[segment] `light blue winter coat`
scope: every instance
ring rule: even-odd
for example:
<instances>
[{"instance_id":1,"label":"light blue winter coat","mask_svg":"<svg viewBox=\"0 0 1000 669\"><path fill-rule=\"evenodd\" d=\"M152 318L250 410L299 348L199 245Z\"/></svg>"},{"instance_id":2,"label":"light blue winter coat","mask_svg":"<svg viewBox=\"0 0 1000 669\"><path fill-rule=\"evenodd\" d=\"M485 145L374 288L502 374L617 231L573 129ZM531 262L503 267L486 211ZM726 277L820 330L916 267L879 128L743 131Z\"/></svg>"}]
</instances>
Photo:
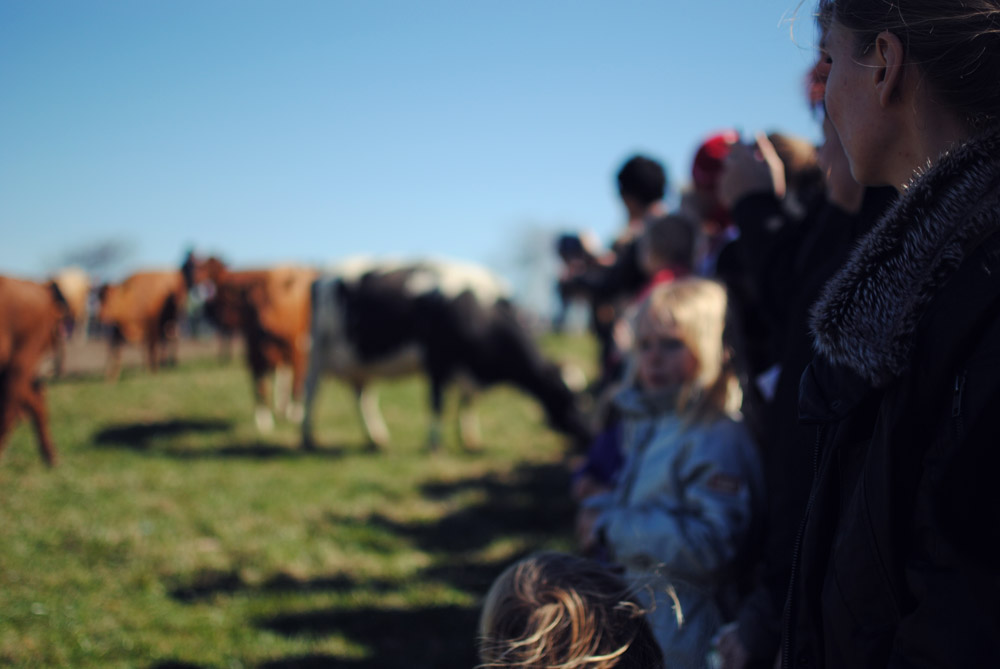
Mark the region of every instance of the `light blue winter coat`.
<instances>
[{"instance_id":1,"label":"light blue winter coat","mask_svg":"<svg viewBox=\"0 0 1000 669\"><path fill-rule=\"evenodd\" d=\"M595 525L614 562L623 565L640 598L652 609L648 619L664 653L664 666L674 668L703 668L712 637L724 621L716 604L718 594L734 586L732 573L749 540L753 515L762 508L763 480L759 455L747 430L740 420L724 416L706 423L689 424L671 411L665 411L636 389L626 390L615 399L625 423L623 446L627 457L614 492L587 499L584 506L601 510Z\"/></svg>"}]
</instances>

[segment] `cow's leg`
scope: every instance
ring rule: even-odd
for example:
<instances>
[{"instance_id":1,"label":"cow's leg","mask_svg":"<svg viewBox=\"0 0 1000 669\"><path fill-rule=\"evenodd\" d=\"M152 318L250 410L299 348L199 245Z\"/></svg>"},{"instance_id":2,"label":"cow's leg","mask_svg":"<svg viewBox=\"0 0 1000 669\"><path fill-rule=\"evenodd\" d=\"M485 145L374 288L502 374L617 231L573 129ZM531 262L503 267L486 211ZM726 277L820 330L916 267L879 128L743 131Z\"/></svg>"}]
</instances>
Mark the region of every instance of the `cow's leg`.
<instances>
[{"instance_id":1,"label":"cow's leg","mask_svg":"<svg viewBox=\"0 0 1000 669\"><path fill-rule=\"evenodd\" d=\"M160 333L152 329L146 339L146 359L149 370L154 373L158 372L160 360L158 359L159 347Z\"/></svg>"},{"instance_id":2,"label":"cow's leg","mask_svg":"<svg viewBox=\"0 0 1000 669\"><path fill-rule=\"evenodd\" d=\"M269 377L275 367L270 362L263 343L248 336L246 340L246 351L248 367L250 368L253 380L254 408L255 423L259 431L263 433L270 433L274 428L274 417L268 402Z\"/></svg>"},{"instance_id":3,"label":"cow's leg","mask_svg":"<svg viewBox=\"0 0 1000 669\"><path fill-rule=\"evenodd\" d=\"M3 451L9 435L21 411L26 411L32 419L42 455L48 465L54 467L57 463L57 456L47 426L47 419L41 383L37 381L33 382L31 370L35 367L34 360L28 360L29 364L22 367L15 366L0 374L0 455Z\"/></svg>"},{"instance_id":4,"label":"cow's leg","mask_svg":"<svg viewBox=\"0 0 1000 669\"><path fill-rule=\"evenodd\" d=\"M307 352L306 345L301 342L296 342L292 357L290 398L285 411L285 418L292 423L299 423L303 420L304 414L302 399L309 355Z\"/></svg>"},{"instance_id":5,"label":"cow's leg","mask_svg":"<svg viewBox=\"0 0 1000 669\"><path fill-rule=\"evenodd\" d=\"M20 398L16 396L13 374L11 369L0 372L0 454L1 456L7 443L7 438L16 421L21 404Z\"/></svg>"},{"instance_id":6,"label":"cow's leg","mask_svg":"<svg viewBox=\"0 0 1000 669\"><path fill-rule=\"evenodd\" d=\"M164 336L162 343L163 349L163 364L166 366L177 366L179 359L180 331L180 322L176 320L172 320L166 326Z\"/></svg>"},{"instance_id":7,"label":"cow's leg","mask_svg":"<svg viewBox=\"0 0 1000 669\"><path fill-rule=\"evenodd\" d=\"M42 456L48 466L53 467L57 464L58 459L49 431L47 421L47 412L45 404L44 391L41 381L37 380L24 384L24 390L22 394L22 404L32 420Z\"/></svg>"},{"instance_id":8,"label":"cow's leg","mask_svg":"<svg viewBox=\"0 0 1000 669\"><path fill-rule=\"evenodd\" d=\"M477 414L473 408L475 392L472 388L461 388L458 410L459 432L460 440L463 447L468 450L478 449L482 444L480 426Z\"/></svg>"},{"instance_id":9,"label":"cow's leg","mask_svg":"<svg viewBox=\"0 0 1000 669\"><path fill-rule=\"evenodd\" d=\"M65 370L66 347L69 334L64 326L60 324L56 333L53 339L53 374L55 378L59 378L63 377Z\"/></svg>"},{"instance_id":10,"label":"cow's leg","mask_svg":"<svg viewBox=\"0 0 1000 669\"><path fill-rule=\"evenodd\" d=\"M432 414L430 420L430 424L427 442L428 449L434 451L440 447L442 439L442 421L444 390L444 382L442 379L432 376L430 380L430 390Z\"/></svg>"},{"instance_id":11,"label":"cow's leg","mask_svg":"<svg viewBox=\"0 0 1000 669\"><path fill-rule=\"evenodd\" d=\"M321 369L318 354L312 352L304 384L303 415L301 425L301 444L304 449L313 449L315 446L312 427L312 415L315 396L318 386Z\"/></svg>"},{"instance_id":12,"label":"cow's leg","mask_svg":"<svg viewBox=\"0 0 1000 669\"><path fill-rule=\"evenodd\" d=\"M273 388L273 404L276 414L281 415L285 415L288 409L292 387L292 370L288 367L284 365L280 365L275 368Z\"/></svg>"},{"instance_id":13,"label":"cow's leg","mask_svg":"<svg viewBox=\"0 0 1000 669\"><path fill-rule=\"evenodd\" d=\"M373 450L387 446L389 439L389 431L380 412L377 393L361 383L355 383L354 388L361 421L369 441L369 447Z\"/></svg>"},{"instance_id":14,"label":"cow's leg","mask_svg":"<svg viewBox=\"0 0 1000 669\"><path fill-rule=\"evenodd\" d=\"M107 362L105 370L105 376L108 381L118 381L121 371L121 364L122 348L124 340L120 332L115 328L111 335L108 354Z\"/></svg>"},{"instance_id":15,"label":"cow's leg","mask_svg":"<svg viewBox=\"0 0 1000 669\"><path fill-rule=\"evenodd\" d=\"M274 416L266 400L268 393L268 377L266 371L253 370L253 374L254 378L253 382L255 407L254 412L255 422L259 431L263 433L270 433L274 428Z\"/></svg>"}]
</instances>

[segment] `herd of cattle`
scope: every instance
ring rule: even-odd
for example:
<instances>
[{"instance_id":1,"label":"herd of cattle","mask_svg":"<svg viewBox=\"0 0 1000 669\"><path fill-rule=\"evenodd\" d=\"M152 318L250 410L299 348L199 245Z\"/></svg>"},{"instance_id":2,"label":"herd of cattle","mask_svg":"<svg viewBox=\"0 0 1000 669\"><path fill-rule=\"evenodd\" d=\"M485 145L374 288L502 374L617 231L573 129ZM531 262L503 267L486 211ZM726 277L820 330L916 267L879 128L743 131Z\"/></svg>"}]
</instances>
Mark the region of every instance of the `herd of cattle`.
<instances>
[{"instance_id":1,"label":"herd of cattle","mask_svg":"<svg viewBox=\"0 0 1000 669\"><path fill-rule=\"evenodd\" d=\"M371 446L382 446L389 438L370 382L376 379L422 373L429 379L432 418L428 444L435 448L441 440L441 415L445 388L453 383L460 388L459 434L463 445L474 446L480 437L471 404L477 388L508 382L539 401L551 426L581 444L590 438L589 430L560 368L543 357L522 322L503 282L483 267L456 262L351 260L322 272L306 267L287 266L235 271L215 257L187 264L180 270L135 273L120 283L98 288L98 319L110 342L106 374L112 380L118 377L123 344L143 345L150 370L177 356L180 320L185 313L189 292L197 286L205 296L204 315L223 337L241 336L253 380L254 414L258 428L266 432L275 422L267 391L271 378L282 379L279 370L291 370L289 393L276 392L276 410L287 419L301 423L303 448L313 448L313 401L322 374L339 377L354 389L361 421ZM71 271L43 284L0 276L0 455L15 421L23 414L32 420L43 458L52 466L58 457L48 431L44 393L37 374L43 358L52 352L57 375L61 368L67 325L82 318L90 289L86 277Z\"/></svg>"}]
</instances>

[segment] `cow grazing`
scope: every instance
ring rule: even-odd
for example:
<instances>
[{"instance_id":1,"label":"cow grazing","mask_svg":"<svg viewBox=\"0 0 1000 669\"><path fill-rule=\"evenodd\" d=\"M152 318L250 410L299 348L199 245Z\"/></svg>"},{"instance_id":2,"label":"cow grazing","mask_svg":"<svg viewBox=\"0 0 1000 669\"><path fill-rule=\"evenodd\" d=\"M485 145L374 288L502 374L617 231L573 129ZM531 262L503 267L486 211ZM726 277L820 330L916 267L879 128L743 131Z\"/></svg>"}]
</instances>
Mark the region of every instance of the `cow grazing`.
<instances>
[{"instance_id":1,"label":"cow grazing","mask_svg":"<svg viewBox=\"0 0 1000 669\"><path fill-rule=\"evenodd\" d=\"M99 321L111 329L110 347L106 373L108 380L118 379L121 367L121 349L124 343L144 343L146 350L146 358L149 369L155 373L162 362L176 362L179 333L179 321L185 309L188 286L185 278L180 271L149 271L133 274L119 284L102 286L99 292Z\"/></svg>"},{"instance_id":2,"label":"cow grazing","mask_svg":"<svg viewBox=\"0 0 1000 669\"><path fill-rule=\"evenodd\" d=\"M4 448L6 438L23 411L32 419L42 456L48 465L53 466L57 463L57 455L47 427L47 414L43 388L37 377L39 363L58 337L59 322L66 316L68 306L54 283L44 285L0 276L0 454Z\"/></svg>"},{"instance_id":3,"label":"cow grazing","mask_svg":"<svg viewBox=\"0 0 1000 669\"><path fill-rule=\"evenodd\" d=\"M478 430L470 412L473 388L508 382L539 400L553 427L583 442L590 434L578 411L574 394L566 387L559 368L543 358L520 322L502 281L480 266L447 262L377 263L358 261L336 269L315 282L312 289L312 345L306 382L303 446L312 447L312 406L320 376L328 372L353 386L365 432L373 448L388 443L388 432L368 383L374 379L422 373L429 378L433 416L428 442L432 449L440 443L443 394L448 382L462 381L458 432L465 447L478 443Z\"/></svg>"},{"instance_id":4,"label":"cow grazing","mask_svg":"<svg viewBox=\"0 0 1000 669\"><path fill-rule=\"evenodd\" d=\"M247 362L253 377L256 424L261 431L269 431L274 425L273 414L267 402L267 384L273 372L275 380L275 410L294 422L302 419L302 396L308 351L310 309L309 304L310 285L318 274L315 269L293 266L282 266L265 269L230 271L216 258L205 260L207 278L213 285L212 297L206 301L205 314L221 332L240 332L243 337ZM279 388L284 380L281 371L291 369L290 388Z\"/></svg>"}]
</instances>

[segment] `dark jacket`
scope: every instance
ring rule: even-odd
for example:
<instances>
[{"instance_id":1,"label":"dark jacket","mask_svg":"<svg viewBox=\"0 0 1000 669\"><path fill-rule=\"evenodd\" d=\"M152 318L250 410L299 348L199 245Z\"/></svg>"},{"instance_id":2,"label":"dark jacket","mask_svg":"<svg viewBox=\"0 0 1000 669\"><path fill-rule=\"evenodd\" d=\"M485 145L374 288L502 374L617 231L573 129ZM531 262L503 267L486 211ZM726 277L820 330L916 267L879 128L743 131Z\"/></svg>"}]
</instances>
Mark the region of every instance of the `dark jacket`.
<instances>
[{"instance_id":1,"label":"dark jacket","mask_svg":"<svg viewBox=\"0 0 1000 669\"><path fill-rule=\"evenodd\" d=\"M736 205L733 213L741 228L741 238L755 262L751 265L760 297L759 309L768 319L773 357L781 369L772 399L760 406L765 484L768 495L768 511L760 553L759 581L738 611L740 640L751 655L751 667L772 668L778 651L782 612L787 596L793 546L812 485L810 451L801 446L806 427L797 425L799 378L813 356L812 339L808 325L808 313L826 283L845 262L859 237L870 229L896 195L894 189L867 189L861 211L854 215L826 202L810 208L803 222L787 222L779 228L771 223L782 219L776 198L766 195L751 195Z\"/></svg>"},{"instance_id":2,"label":"dark jacket","mask_svg":"<svg viewBox=\"0 0 1000 669\"><path fill-rule=\"evenodd\" d=\"M785 614L784 667L995 667L1000 660L1000 566L995 547L1000 545L1000 503L995 478L1000 469L1000 132L967 143L942 157L934 167L916 177L899 201L864 240L846 265L825 288L811 320L819 354L801 377L800 419L813 426L816 476L792 570L792 586Z\"/></svg>"}]
</instances>

